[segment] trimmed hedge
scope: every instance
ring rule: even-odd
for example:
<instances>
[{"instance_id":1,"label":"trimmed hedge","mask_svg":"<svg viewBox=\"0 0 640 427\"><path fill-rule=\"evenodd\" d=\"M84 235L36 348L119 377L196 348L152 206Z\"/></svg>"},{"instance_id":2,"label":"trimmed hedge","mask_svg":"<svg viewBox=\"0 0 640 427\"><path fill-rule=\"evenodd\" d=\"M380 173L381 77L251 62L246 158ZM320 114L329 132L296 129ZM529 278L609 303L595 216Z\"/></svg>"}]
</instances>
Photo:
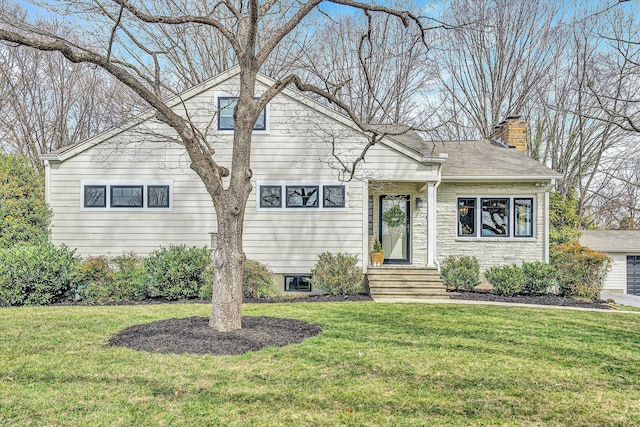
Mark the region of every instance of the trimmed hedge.
<instances>
[{"instance_id":1,"label":"trimmed hedge","mask_svg":"<svg viewBox=\"0 0 640 427\"><path fill-rule=\"evenodd\" d=\"M449 256L441 263L441 278L446 286L455 290L463 289L470 290L481 283L480 276L480 267L478 259L472 256Z\"/></svg>"},{"instance_id":2,"label":"trimmed hedge","mask_svg":"<svg viewBox=\"0 0 640 427\"><path fill-rule=\"evenodd\" d=\"M509 296L520 294L522 291L525 280L525 277L522 269L516 265L509 265L507 266L497 266L487 269L484 274L486 278L493 288L492 292L498 295Z\"/></svg>"},{"instance_id":3,"label":"trimmed hedge","mask_svg":"<svg viewBox=\"0 0 640 427\"><path fill-rule=\"evenodd\" d=\"M80 264L77 269L78 286L76 290L75 299L90 302L100 302L144 299L151 296L150 281L144 270L142 259L129 252L110 260L106 256L95 257L89 257Z\"/></svg>"}]
</instances>

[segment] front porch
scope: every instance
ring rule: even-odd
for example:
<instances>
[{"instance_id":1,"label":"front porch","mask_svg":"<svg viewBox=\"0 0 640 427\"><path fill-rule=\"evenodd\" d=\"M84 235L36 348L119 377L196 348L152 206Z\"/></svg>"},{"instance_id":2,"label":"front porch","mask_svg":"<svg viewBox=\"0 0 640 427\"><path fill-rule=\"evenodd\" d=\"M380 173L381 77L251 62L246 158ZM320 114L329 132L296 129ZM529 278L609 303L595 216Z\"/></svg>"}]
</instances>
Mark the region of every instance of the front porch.
<instances>
[{"instance_id":1,"label":"front porch","mask_svg":"<svg viewBox=\"0 0 640 427\"><path fill-rule=\"evenodd\" d=\"M368 219L368 232L367 253L371 251L375 240L379 240L385 253L383 265L425 266L431 269L437 269L436 258L436 202L437 182L433 181L424 182L370 181L368 191L369 198Z\"/></svg>"},{"instance_id":2,"label":"front porch","mask_svg":"<svg viewBox=\"0 0 640 427\"><path fill-rule=\"evenodd\" d=\"M424 266L408 265L384 265L380 267L369 267L367 273L368 284L371 297L377 302L418 302L433 299L450 299L437 269Z\"/></svg>"}]
</instances>

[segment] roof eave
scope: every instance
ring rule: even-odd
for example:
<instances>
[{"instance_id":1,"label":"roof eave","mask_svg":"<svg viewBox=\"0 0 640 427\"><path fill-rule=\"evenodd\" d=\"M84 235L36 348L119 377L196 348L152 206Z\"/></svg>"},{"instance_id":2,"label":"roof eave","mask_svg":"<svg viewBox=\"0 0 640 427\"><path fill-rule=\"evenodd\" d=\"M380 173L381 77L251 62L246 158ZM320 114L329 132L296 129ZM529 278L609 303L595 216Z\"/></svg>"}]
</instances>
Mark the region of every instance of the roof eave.
<instances>
[{"instance_id":1,"label":"roof eave","mask_svg":"<svg viewBox=\"0 0 640 427\"><path fill-rule=\"evenodd\" d=\"M442 179L444 181L454 182L473 181L496 181L500 182L513 181L549 181L560 178L562 176L554 175L512 175L498 176L476 175L464 175L448 176L443 174Z\"/></svg>"}]
</instances>

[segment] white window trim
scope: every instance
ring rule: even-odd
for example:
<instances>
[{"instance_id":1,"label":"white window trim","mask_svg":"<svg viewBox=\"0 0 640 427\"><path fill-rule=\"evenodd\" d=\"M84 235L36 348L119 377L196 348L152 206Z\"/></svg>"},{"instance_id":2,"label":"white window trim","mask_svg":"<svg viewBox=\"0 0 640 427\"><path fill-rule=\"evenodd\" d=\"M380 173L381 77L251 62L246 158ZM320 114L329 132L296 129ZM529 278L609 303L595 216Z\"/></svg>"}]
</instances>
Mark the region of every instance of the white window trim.
<instances>
[{"instance_id":1,"label":"white window trim","mask_svg":"<svg viewBox=\"0 0 640 427\"><path fill-rule=\"evenodd\" d=\"M295 212L347 212L349 209L349 188L347 183L340 181L297 181L299 180L285 181L280 180L276 181L256 181L255 203L257 211L266 212L276 212L280 211ZM286 207L286 186L318 186L320 194L318 196L318 207ZM323 207L324 186L345 186L345 207ZM281 186L281 207L260 207L260 186Z\"/></svg>"},{"instance_id":2,"label":"white window trim","mask_svg":"<svg viewBox=\"0 0 640 427\"><path fill-rule=\"evenodd\" d=\"M531 241L537 241L536 232L536 212L538 200L534 195L529 194L519 195L483 195L456 195L455 212L455 233L457 242L478 241L486 242L493 241L520 241L524 242ZM482 199L509 199L509 236L481 236L482 224L481 218L482 206ZM458 233L458 223L459 219L458 212L458 203L459 199L476 199L476 215L474 219L476 228L476 236L460 236ZM514 199L532 199L532 236L515 236L515 203Z\"/></svg>"},{"instance_id":3,"label":"white window trim","mask_svg":"<svg viewBox=\"0 0 640 427\"><path fill-rule=\"evenodd\" d=\"M142 211L147 212L167 212L173 210L173 181L123 180L81 180L80 191L80 210L84 212L138 212ZM110 205L110 186L143 186L143 206L135 208L123 207L112 208ZM102 208L94 207L84 207L84 187L92 185L101 186L106 186L106 207ZM154 207L150 208L147 206L148 196L148 186L169 186L169 207Z\"/></svg>"},{"instance_id":4,"label":"white window trim","mask_svg":"<svg viewBox=\"0 0 640 427\"><path fill-rule=\"evenodd\" d=\"M239 98L238 94L234 94L229 92L215 91L214 94L213 105L215 112L215 125L216 133L224 135L234 135L234 130L222 130L218 129L218 98ZM268 135L270 132L270 120L271 116L270 111L270 102L265 107L265 130L253 130L252 133L254 135ZM260 94L256 94L256 98L260 96Z\"/></svg>"}]
</instances>

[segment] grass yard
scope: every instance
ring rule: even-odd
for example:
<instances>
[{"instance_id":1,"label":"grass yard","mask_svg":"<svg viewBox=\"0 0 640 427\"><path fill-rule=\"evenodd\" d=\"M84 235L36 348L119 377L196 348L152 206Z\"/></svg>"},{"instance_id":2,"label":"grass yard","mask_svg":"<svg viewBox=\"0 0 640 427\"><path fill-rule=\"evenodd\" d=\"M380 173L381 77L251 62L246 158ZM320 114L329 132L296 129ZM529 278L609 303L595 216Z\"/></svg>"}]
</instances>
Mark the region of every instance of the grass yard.
<instances>
[{"instance_id":1,"label":"grass yard","mask_svg":"<svg viewBox=\"0 0 640 427\"><path fill-rule=\"evenodd\" d=\"M245 304L244 314L295 318L319 324L325 332L298 345L235 356L160 355L107 346L103 343L126 326L175 317L208 316L209 305L173 305L9 308L0 310L0 425L102 425L241 426L355 425L371 426L452 425L640 425L640 314L478 306L350 303Z\"/></svg>"}]
</instances>

